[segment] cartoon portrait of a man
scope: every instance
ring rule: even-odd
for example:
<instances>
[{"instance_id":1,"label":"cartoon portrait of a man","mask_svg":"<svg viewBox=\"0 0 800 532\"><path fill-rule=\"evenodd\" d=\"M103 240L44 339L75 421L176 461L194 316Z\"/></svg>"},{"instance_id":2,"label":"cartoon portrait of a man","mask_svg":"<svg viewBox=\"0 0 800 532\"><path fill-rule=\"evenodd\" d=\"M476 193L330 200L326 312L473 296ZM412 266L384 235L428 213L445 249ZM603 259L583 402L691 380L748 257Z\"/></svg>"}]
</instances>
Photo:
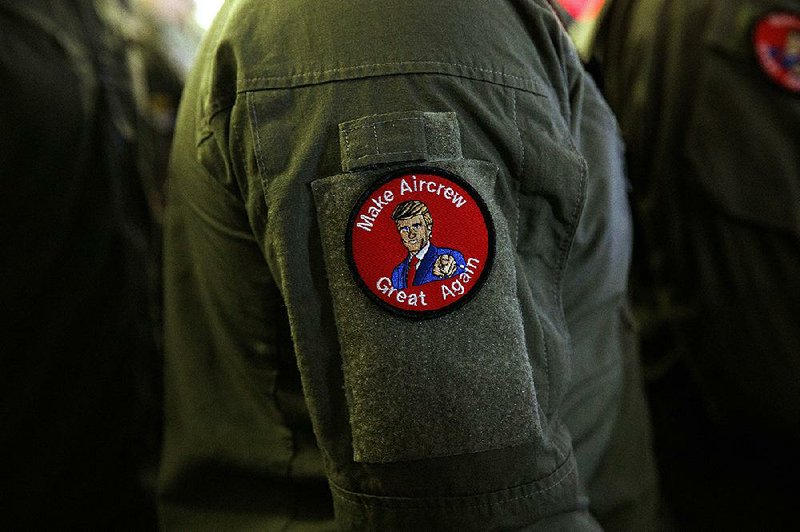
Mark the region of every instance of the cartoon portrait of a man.
<instances>
[{"instance_id":1,"label":"cartoon portrait of a man","mask_svg":"<svg viewBox=\"0 0 800 532\"><path fill-rule=\"evenodd\" d=\"M434 223L428 207L422 201L410 200L399 204L391 214L403 244L408 251L408 255L393 269L391 280L394 288L403 289L453 277L466 268L466 262L461 252L452 249L436 247L431 241Z\"/></svg>"},{"instance_id":2,"label":"cartoon portrait of a man","mask_svg":"<svg viewBox=\"0 0 800 532\"><path fill-rule=\"evenodd\" d=\"M784 67L792 71L797 75L800 75L800 31L796 30L792 30L787 34L784 55Z\"/></svg>"}]
</instances>

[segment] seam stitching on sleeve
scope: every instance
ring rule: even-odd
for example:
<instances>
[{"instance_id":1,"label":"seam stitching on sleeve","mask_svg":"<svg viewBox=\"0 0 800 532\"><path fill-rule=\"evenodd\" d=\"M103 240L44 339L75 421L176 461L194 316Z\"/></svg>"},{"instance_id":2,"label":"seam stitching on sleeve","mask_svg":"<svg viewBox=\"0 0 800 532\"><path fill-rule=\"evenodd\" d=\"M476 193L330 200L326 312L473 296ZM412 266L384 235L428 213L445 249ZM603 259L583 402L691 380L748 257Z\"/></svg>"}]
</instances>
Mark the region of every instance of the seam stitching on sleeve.
<instances>
[{"instance_id":1,"label":"seam stitching on sleeve","mask_svg":"<svg viewBox=\"0 0 800 532\"><path fill-rule=\"evenodd\" d=\"M520 181L522 180L525 168L525 157L524 142L518 122L517 109L517 97L516 92L512 90L512 110L515 127L520 144L521 156L518 173ZM521 214L520 213L520 194L518 190L516 192L516 219L514 237L514 247L517 248L519 243L519 231Z\"/></svg>"},{"instance_id":2,"label":"seam stitching on sleeve","mask_svg":"<svg viewBox=\"0 0 800 532\"><path fill-rule=\"evenodd\" d=\"M258 123L257 112L254 105L252 105L252 98L250 94L247 95L247 104L250 109L253 121L253 128L257 150L257 154L256 158L258 163L259 177L262 183L262 188L264 181L264 172L265 162L263 159L263 149L260 135L258 127ZM267 193L265 189L263 193Z\"/></svg>"},{"instance_id":3,"label":"seam stitching on sleeve","mask_svg":"<svg viewBox=\"0 0 800 532\"><path fill-rule=\"evenodd\" d=\"M531 78L513 75L489 69L458 63L434 61L403 61L401 62L373 63L374 64L355 65L330 69L300 73L286 76L265 76L241 79L242 82L246 82L264 80L288 80L332 73L375 67L410 65L434 65L450 66L488 73L500 76L505 78L531 82L535 85L535 81Z\"/></svg>"},{"instance_id":4,"label":"seam stitching on sleeve","mask_svg":"<svg viewBox=\"0 0 800 532\"><path fill-rule=\"evenodd\" d=\"M369 158L374 157L378 155L401 155L414 154L421 153L418 151L399 151L395 152L386 152L371 154L364 155L350 160L355 162L360 160Z\"/></svg>"},{"instance_id":5,"label":"seam stitching on sleeve","mask_svg":"<svg viewBox=\"0 0 800 532\"><path fill-rule=\"evenodd\" d=\"M350 154L350 147L349 130L345 129L344 128L343 132L345 143L345 158L348 164L348 169L352 160Z\"/></svg>"},{"instance_id":6,"label":"seam stitching on sleeve","mask_svg":"<svg viewBox=\"0 0 800 532\"><path fill-rule=\"evenodd\" d=\"M471 509L489 506L493 504L502 505L520 500L527 499L543 494L556 488L569 478L574 469L574 466L563 472L562 476L551 485L541 489L535 490L530 493L494 502L490 501L462 506L458 506L457 509ZM339 493L336 491L345 491L334 484L337 489L331 490L333 495L338 499L352 505L366 508L379 506L383 508L396 511L409 510L434 510L439 509L435 506L429 505L391 507L391 503L387 504L388 501L382 501L372 504L359 500L354 500ZM353 495L357 498L361 498L358 493ZM484 495L491 495L492 493L481 494Z\"/></svg>"}]
</instances>

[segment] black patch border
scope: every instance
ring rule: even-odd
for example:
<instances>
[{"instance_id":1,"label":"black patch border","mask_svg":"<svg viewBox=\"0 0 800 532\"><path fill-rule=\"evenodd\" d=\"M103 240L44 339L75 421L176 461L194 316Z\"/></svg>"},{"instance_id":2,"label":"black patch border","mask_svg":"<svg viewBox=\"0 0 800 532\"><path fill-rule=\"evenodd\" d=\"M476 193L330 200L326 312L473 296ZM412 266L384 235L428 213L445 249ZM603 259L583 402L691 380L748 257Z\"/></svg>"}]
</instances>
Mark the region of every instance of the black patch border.
<instances>
[{"instance_id":1,"label":"black patch border","mask_svg":"<svg viewBox=\"0 0 800 532\"><path fill-rule=\"evenodd\" d=\"M460 308L471 300L480 290L491 273L495 258L496 242L495 226L491 214L485 201L472 185L462 178L447 170L431 166L418 165L394 170L384 175L371 184L360 196L350 213L345 238L345 252L351 273L360 289L374 302L379 306L401 317L415 321L420 321L440 317L450 313ZM454 182L466 190L478 206L484 217L488 234L488 249L485 266L480 276L475 282L473 288L466 294L449 305L440 309L432 310L413 311L397 308L386 302L373 292L360 275L356 266L353 253L352 234L357 214L372 193L386 183L400 176L415 173L424 173L441 176Z\"/></svg>"}]
</instances>

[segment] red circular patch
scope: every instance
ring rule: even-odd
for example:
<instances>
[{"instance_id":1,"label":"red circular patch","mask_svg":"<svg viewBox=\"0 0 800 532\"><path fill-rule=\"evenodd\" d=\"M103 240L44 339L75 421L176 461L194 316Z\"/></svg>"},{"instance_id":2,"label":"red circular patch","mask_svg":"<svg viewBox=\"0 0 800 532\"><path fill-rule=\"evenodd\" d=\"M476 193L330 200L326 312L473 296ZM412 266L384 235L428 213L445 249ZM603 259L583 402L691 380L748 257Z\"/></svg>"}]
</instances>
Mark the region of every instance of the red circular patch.
<instances>
[{"instance_id":1,"label":"red circular patch","mask_svg":"<svg viewBox=\"0 0 800 532\"><path fill-rule=\"evenodd\" d=\"M490 269L494 254L494 228L486 205L473 188L461 178L440 169L419 167L390 174L379 180L362 195L351 213L347 234L347 252L354 277L365 292L381 306L401 315L419 319L433 317L452 311L476 294Z\"/></svg>"},{"instance_id":2,"label":"red circular patch","mask_svg":"<svg viewBox=\"0 0 800 532\"><path fill-rule=\"evenodd\" d=\"M791 92L800 93L800 15L787 12L774 12L766 15L759 20L754 29L753 40L757 56L762 69L772 80Z\"/></svg>"}]
</instances>

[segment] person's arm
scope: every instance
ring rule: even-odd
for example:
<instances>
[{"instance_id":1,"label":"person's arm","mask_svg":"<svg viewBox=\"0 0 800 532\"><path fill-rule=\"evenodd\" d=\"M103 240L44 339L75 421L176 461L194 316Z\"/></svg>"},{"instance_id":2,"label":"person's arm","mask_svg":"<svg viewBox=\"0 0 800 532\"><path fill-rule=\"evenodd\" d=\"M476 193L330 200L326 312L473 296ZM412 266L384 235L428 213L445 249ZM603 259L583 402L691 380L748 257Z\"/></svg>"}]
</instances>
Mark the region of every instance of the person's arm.
<instances>
[{"instance_id":1,"label":"person's arm","mask_svg":"<svg viewBox=\"0 0 800 532\"><path fill-rule=\"evenodd\" d=\"M561 31L545 3L474 3L454 13L445 2L416 2L385 6L355 4L300 9L234 3L217 23L223 37L210 36L206 59L189 84L176 139L167 222L167 440L161 486L165 523L183 526L216 523L279 527L291 522L323 525L324 493L327 482L338 526L345 529L596 529L580 489L570 439L558 412L569 382L570 341L558 291L581 208L586 175L580 156L569 143L569 90L559 75L565 60L552 41ZM404 253L392 221L385 240L373 238L403 190L400 180L418 175L438 183L420 193L445 215L434 214L437 239L463 253L477 275L422 285L415 310L409 308L411 289L402 298L374 281L367 263L388 277ZM442 312L419 314L438 294ZM394 186L392 199L375 186ZM314 27L314 46L302 37Z\"/></svg>"}]
</instances>

